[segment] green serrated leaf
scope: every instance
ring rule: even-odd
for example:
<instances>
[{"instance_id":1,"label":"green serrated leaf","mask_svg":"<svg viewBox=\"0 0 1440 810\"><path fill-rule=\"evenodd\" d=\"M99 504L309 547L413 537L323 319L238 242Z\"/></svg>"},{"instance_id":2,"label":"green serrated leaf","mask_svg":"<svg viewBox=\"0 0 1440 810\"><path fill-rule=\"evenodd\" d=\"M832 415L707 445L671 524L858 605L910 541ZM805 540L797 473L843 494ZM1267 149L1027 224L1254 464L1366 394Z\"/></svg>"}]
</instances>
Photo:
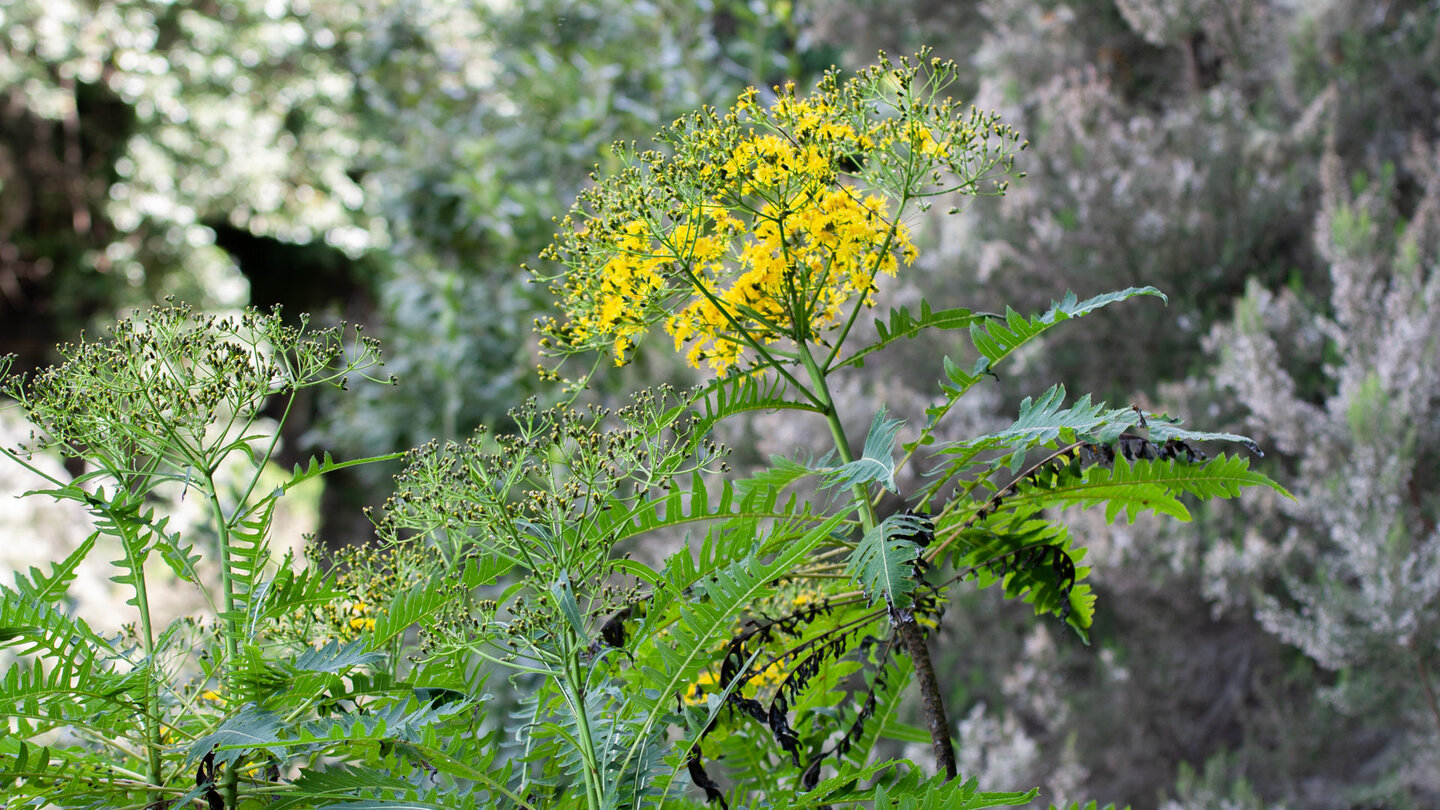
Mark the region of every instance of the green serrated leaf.
<instances>
[{"instance_id":1,"label":"green serrated leaf","mask_svg":"<svg viewBox=\"0 0 1440 810\"><path fill-rule=\"evenodd\" d=\"M216 730L195 740L187 750L186 763L190 764L198 760L214 748L216 763L228 764L238 760L246 750L271 747L280 742L279 732L283 724L281 717L275 713L248 705L238 713L225 720Z\"/></svg>"},{"instance_id":2,"label":"green serrated leaf","mask_svg":"<svg viewBox=\"0 0 1440 810\"><path fill-rule=\"evenodd\" d=\"M1238 497L1244 487L1266 486L1288 496L1285 490L1264 474L1250 470L1248 460L1240 456L1230 457L1222 455L1201 463L1186 463L1178 459L1158 460L1138 459L1132 462L1117 457L1112 468L1097 466L1087 469L1083 477L1050 486L1024 487L1008 499L1009 503L1041 508L1049 506L1079 506L1087 509L1104 503L1107 521L1112 521L1123 512L1131 524L1143 512L1150 511L1188 522L1190 513L1178 496L1186 493L1201 500Z\"/></svg>"},{"instance_id":3,"label":"green serrated leaf","mask_svg":"<svg viewBox=\"0 0 1440 810\"><path fill-rule=\"evenodd\" d=\"M1053 304L1044 314L1027 318L1007 309L1003 322L998 319L970 325L970 337L980 355L971 371L966 371L947 357L945 361L945 379L941 385L945 400L927 408L927 434L945 417L959 399L985 375L993 373L995 367L1025 345L1038 338L1059 323L1082 316L1107 305L1142 295L1151 295L1166 299L1155 287L1130 288L1093 297L1079 302L1073 293L1067 293L1061 301Z\"/></svg>"},{"instance_id":4,"label":"green serrated leaf","mask_svg":"<svg viewBox=\"0 0 1440 810\"><path fill-rule=\"evenodd\" d=\"M875 325L879 339L828 367L832 370L847 366L862 366L866 356L883 349L902 339L912 338L929 329L948 330L969 328L973 325L996 316L986 313L975 313L967 309L960 308L932 311L927 301L922 300L920 314L916 316L904 307L891 308L888 321L876 318Z\"/></svg>"},{"instance_id":5,"label":"green serrated leaf","mask_svg":"<svg viewBox=\"0 0 1440 810\"><path fill-rule=\"evenodd\" d=\"M382 653L367 651L367 642L363 639L358 639L342 645L336 639L319 648L309 648L291 661L290 666L297 671L310 672L323 672L337 674L350 668L383 661L385 657Z\"/></svg>"},{"instance_id":6,"label":"green serrated leaf","mask_svg":"<svg viewBox=\"0 0 1440 810\"><path fill-rule=\"evenodd\" d=\"M28 579L17 571L14 576L15 588L18 593L27 598L43 604L54 604L65 598L68 586L74 579L80 565L93 548L99 535L93 532L63 560L53 565L48 575L35 567L30 567Z\"/></svg>"},{"instance_id":7,"label":"green serrated leaf","mask_svg":"<svg viewBox=\"0 0 1440 810\"><path fill-rule=\"evenodd\" d=\"M827 472L822 480L825 487L844 487L861 486L871 483L878 483L891 492L898 491L894 477L896 465L891 452L896 434L904 421L886 418L886 410L883 406L875 415L865 441L862 457Z\"/></svg>"},{"instance_id":8,"label":"green serrated leaf","mask_svg":"<svg viewBox=\"0 0 1440 810\"><path fill-rule=\"evenodd\" d=\"M872 603L882 598L888 605L901 610L908 609L913 603L913 592L917 583L917 574L912 564L922 549L914 538L934 531L929 519L905 513L894 513L867 532L851 554L846 570L847 574L862 587Z\"/></svg>"}]
</instances>

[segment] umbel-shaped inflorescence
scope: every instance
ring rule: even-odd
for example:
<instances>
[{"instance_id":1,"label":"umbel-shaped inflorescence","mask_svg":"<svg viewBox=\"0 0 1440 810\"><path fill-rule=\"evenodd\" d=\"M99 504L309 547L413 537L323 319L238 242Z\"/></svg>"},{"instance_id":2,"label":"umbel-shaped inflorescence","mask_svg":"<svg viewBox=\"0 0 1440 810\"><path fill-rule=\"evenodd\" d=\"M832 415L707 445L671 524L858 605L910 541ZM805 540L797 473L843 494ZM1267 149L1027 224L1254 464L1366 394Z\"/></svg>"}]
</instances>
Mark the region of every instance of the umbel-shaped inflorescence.
<instances>
[{"instance_id":1,"label":"umbel-shaped inflorescence","mask_svg":"<svg viewBox=\"0 0 1440 810\"><path fill-rule=\"evenodd\" d=\"M173 301L115 323L103 340L84 340L59 347L62 362L30 377L6 377L0 392L16 400L43 435L33 435L29 450L53 447L70 456L93 458L115 473L157 461L172 470L199 466L231 439L230 432L254 419L270 397L321 384L344 385L348 374L363 375L381 362L377 340L358 336L350 343L340 328L310 329L304 316L295 326L284 322L278 309L268 313L252 309L232 318L201 314Z\"/></svg>"}]
</instances>

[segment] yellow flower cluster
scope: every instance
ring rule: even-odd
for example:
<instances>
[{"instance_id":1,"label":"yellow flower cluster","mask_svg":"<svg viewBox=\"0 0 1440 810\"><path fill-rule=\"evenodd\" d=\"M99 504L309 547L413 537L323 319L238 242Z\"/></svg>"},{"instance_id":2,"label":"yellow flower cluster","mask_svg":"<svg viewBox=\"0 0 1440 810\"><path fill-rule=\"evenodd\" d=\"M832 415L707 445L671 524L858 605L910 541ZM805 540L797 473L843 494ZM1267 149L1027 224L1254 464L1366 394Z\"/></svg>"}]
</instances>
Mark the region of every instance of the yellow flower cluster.
<instances>
[{"instance_id":1,"label":"yellow flower cluster","mask_svg":"<svg viewBox=\"0 0 1440 810\"><path fill-rule=\"evenodd\" d=\"M954 67L934 60L927 67L904 60L899 66L886 61L843 83L831 72L808 97L797 97L793 85L777 88L775 101L764 107L755 88L745 91L726 115L708 108L679 120L657 137L670 153L619 151L627 167L584 192L541 258L564 265L565 271L549 278L562 316L537 320L542 353L556 356L584 350L607 349L618 366L627 362L639 337L661 322L690 365L726 374L751 361L766 364L798 362L805 343L826 343L829 329L843 339L859 307L873 306L877 280L916 258L909 229L900 221L910 203L947 193L981 194L981 181L1007 171L1016 146L1015 133L986 112L961 113L940 94Z\"/></svg>"},{"instance_id":2,"label":"yellow flower cluster","mask_svg":"<svg viewBox=\"0 0 1440 810\"><path fill-rule=\"evenodd\" d=\"M364 631L373 631L376 625L376 621L373 616L367 615L370 611L370 606L362 602L363 603L355 603L351 608L352 615L347 624L350 629L357 632Z\"/></svg>"},{"instance_id":3,"label":"yellow flower cluster","mask_svg":"<svg viewBox=\"0 0 1440 810\"><path fill-rule=\"evenodd\" d=\"M844 306L858 295L872 306L876 274L895 275L898 256L908 264L916 257L907 227L892 221L886 200L837 183L835 143L855 141L851 127L822 120L823 107L783 98L780 107L795 120L792 138L758 134L739 141L723 163L707 165L702 172L725 179L719 194L686 212L668 229L656 228L643 219L631 219L617 230L595 284L569 287L560 303L571 316L567 338L579 344L599 337L608 341L617 366L624 363L636 340L649 326L648 312L659 297L676 298L671 279L683 277L682 294L689 293L664 323L679 352L688 344L687 361L698 369L704 362L721 374L737 364L750 342L771 343L781 339L808 340L839 323ZM717 199L739 200L757 198L746 224Z\"/></svg>"},{"instance_id":4,"label":"yellow flower cluster","mask_svg":"<svg viewBox=\"0 0 1440 810\"><path fill-rule=\"evenodd\" d=\"M366 602L357 600L325 604L319 611L319 618L323 626L326 640L334 639L344 642L352 641L363 633L373 631L376 625L376 607Z\"/></svg>"},{"instance_id":5,"label":"yellow flower cluster","mask_svg":"<svg viewBox=\"0 0 1440 810\"><path fill-rule=\"evenodd\" d=\"M845 304L858 295L872 307L876 274L895 275L897 248L907 265L916 255L906 227L889 221L886 201L873 195L861 199L849 188L799 184L803 192L779 205L767 202L755 215L755 224L738 248L733 268L711 262L704 269L701 287L691 300L665 322L678 353L689 343L686 361L698 369L703 361L720 374L739 362L749 339L771 344L782 338L806 341L839 324ZM779 183L791 181L783 159L757 165L755 175L773 172Z\"/></svg>"},{"instance_id":6,"label":"yellow flower cluster","mask_svg":"<svg viewBox=\"0 0 1440 810\"><path fill-rule=\"evenodd\" d=\"M663 272L668 259L653 252L651 246L651 236L647 223L637 219L626 223L616 241L614 255L604 264L598 290L593 292L594 304L572 319L573 339L583 341L596 336L612 338L616 365L623 364L627 352L634 344L634 338L647 329L643 306L637 306L657 293L663 286ZM571 300L567 304L574 305L577 301Z\"/></svg>"}]
</instances>

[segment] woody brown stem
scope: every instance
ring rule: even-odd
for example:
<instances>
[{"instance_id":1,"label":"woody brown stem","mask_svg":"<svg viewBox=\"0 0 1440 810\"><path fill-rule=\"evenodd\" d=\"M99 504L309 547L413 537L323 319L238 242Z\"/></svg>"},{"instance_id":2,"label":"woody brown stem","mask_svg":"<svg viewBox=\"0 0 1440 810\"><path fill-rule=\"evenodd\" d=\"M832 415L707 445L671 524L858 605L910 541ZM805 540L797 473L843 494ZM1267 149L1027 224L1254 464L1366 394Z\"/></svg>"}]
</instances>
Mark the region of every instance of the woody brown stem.
<instances>
[{"instance_id":1,"label":"woody brown stem","mask_svg":"<svg viewBox=\"0 0 1440 810\"><path fill-rule=\"evenodd\" d=\"M931 736L937 771L942 770L946 773L947 782L957 776L956 758L949 731L949 725L924 633L909 611L898 611L891 608L891 618L906 647L914 667L914 674L921 693L927 728Z\"/></svg>"}]
</instances>

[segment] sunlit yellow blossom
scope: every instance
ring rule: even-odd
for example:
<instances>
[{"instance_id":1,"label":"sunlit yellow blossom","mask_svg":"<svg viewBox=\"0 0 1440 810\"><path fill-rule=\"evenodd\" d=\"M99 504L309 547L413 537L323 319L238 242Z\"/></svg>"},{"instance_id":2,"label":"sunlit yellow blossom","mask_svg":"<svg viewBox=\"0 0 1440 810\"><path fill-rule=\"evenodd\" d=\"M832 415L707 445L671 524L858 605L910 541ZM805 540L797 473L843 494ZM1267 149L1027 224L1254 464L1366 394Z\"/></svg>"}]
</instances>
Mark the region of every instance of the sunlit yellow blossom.
<instances>
[{"instance_id":1,"label":"sunlit yellow blossom","mask_svg":"<svg viewBox=\"0 0 1440 810\"><path fill-rule=\"evenodd\" d=\"M751 366L778 368L798 362L812 344L842 343L861 308L874 305L878 279L913 261L917 252L902 218L942 193L982 194L982 180L997 194L1019 144L1013 131L974 107L964 114L941 93L954 68L936 60L928 65L883 63L843 83L831 72L809 96L797 96L792 84L777 89L775 101L762 107L757 90L746 90L726 115L708 107L677 121L657 138L669 151L639 153L619 147L625 168L584 192L542 258L562 264L565 272L549 277L561 315L537 320L541 352L554 356L590 350L607 351L618 365L627 362L643 333L661 323L689 364L727 374Z\"/></svg>"},{"instance_id":2,"label":"sunlit yellow blossom","mask_svg":"<svg viewBox=\"0 0 1440 810\"><path fill-rule=\"evenodd\" d=\"M907 228L890 220L885 200L871 195L861 200L852 189L842 187L810 187L782 205L768 204L756 215L756 224L738 248L734 270L723 276L711 274L703 279L707 287L665 322L679 352L688 344L687 361L698 368L704 362L721 374L738 362L746 347L745 335L770 343L781 338L810 339L839 324L846 304L858 296L872 306L876 274L895 275L898 255L907 262L915 256Z\"/></svg>"}]
</instances>

